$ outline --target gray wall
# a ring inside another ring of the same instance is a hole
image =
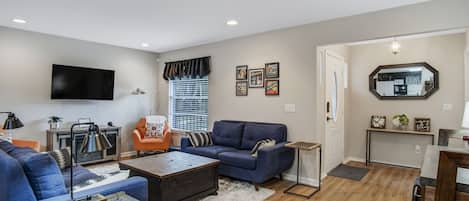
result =
[[[317,115],[322,115],[324,105],[321,92],[316,89],[322,87],[316,78],[317,74],[316,48],[321,45],[336,44],[393,36],[469,26],[469,0],[435,0],[430,2],[351,17],[344,18],[287,29],[270,32],[211,44],[169,52],[161,54],[161,62],[158,69],[161,77],[164,62],[175,60],[204,56],[212,56],[212,72],[209,78],[209,118],[210,122],[221,119],[236,119],[286,123],[289,129],[289,140],[300,140],[323,141],[323,132],[322,119],[317,121]],[[245,64],[252,68],[263,67],[265,62],[280,61],[280,97],[265,97],[263,89],[250,89],[248,97],[235,97],[235,66]],[[168,86],[166,81],[159,79],[158,84],[158,113],[168,113]],[[316,177],[316,158],[307,153],[303,159],[303,174],[307,182],[313,182]],[[296,104],[296,113],[283,113],[283,106],[288,103]]]
[[[387,128],[392,128],[391,119],[393,115],[405,113],[410,117],[409,129],[413,129],[413,118],[418,117],[432,118],[432,131],[437,134],[439,128],[459,129],[464,108],[464,64],[465,34],[453,34],[449,35],[399,41],[402,47],[399,54],[393,55],[390,50],[390,42],[382,43],[351,46],[349,63],[350,69],[350,104],[358,107],[351,107],[347,116],[346,143],[347,141],[346,152],[349,157],[364,159],[365,151],[365,143],[362,137],[365,133],[365,129],[369,127],[371,115],[387,115]],[[380,100],[368,91],[368,75],[379,65],[410,63],[427,62],[439,71],[440,89],[426,100]],[[409,166],[420,167],[423,160],[425,145],[431,143],[431,138],[418,136],[373,135],[372,142],[372,160]],[[454,108],[450,111],[443,111],[443,104],[451,104]],[[421,147],[421,153],[415,151],[416,144]]]
[[[47,118],[53,115],[64,117],[67,122],[75,121],[79,118],[88,117],[100,124],[105,124],[109,121],[113,121],[116,125],[123,126],[123,151],[130,150],[132,141],[130,135],[135,122],[142,116],[149,114],[155,107],[157,54],[70,39],[0,27],[0,111],[8,111],[15,112],[25,125],[25,127],[14,131],[14,136],[19,138],[40,140],[42,146],[46,146],[46,138],[45,131],[48,127]],[[50,99],[52,64],[63,64],[115,70],[115,101],[59,101]],[[147,89],[149,93],[144,96],[133,96],[129,93],[138,87]],[[1,121],[7,117],[0,117]]]

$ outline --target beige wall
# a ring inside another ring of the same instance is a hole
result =
[[[161,54],[158,74],[161,78],[164,62],[203,56],[212,56],[212,72],[209,77],[209,118],[210,122],[221,119],[236,119],[286,123],[289,130],[289,140],[304,140],[323,141],[323,119],[316,119],[317,115],[322,115],[324,106],[322,94],[319,90],[322,86],[317,77],[317,71],[316,48],[321,45],[334,44],[400,35],[469,26],[469,1],[463,0],[436,0],[430,2],[357,16],[350,17],[255,35]],[[280,97],[265,97],[263,89],[250,89],[248,97],[235,97],[235,66],[245,64],[252,68],[263,67],[265,62],[280,61]],[[302,165],[302,176],[306,178],[305,182],[312,182],[317,178],[316,171],[316,158],[310,154],[304,154]],[[159,79],[158,84],[158,112],[164,114],[168,112],[168,86],[166,81]],[[296,104],[296,113],[284,113],[283,106],[288,103]]]
[[[15,112],[25,125],[25,127],[13,131],[14,137],[40,140],[42,146],[46,146],[46,138],[45,131],[48,127],[47,118],[53,115],[63,117],[66,122],[75,121],[79,118],[89,117],[97,123],[102,124],[112,121],[116,125],[123,127],[123,151],[131,150],[132,143],[130,135],[135,123],[141,116],[149,114],[155,107],[157,54],[82,41],[0,27],[0,111],[8,111]],[[52,64],[73,65],[115,70],[115,101],[59,101],[50,99]],[[130,92],[138,87],[147,89],[149,93],[144,96],[131,96]],[[4,120],[5,116],[0,116],[0,121]]]
[[[350,46],[350,100],[351,110],[347,120],[349,124],[346,130],[347,156],[363,159],[365,154],[365,129],[369,127],[371,115],[387,115],[387,128],[393,128],[390,120],[394,114],[406,113],[411,119],[409,126],[413,130],[413,117],[427,117],[432,119],[432,131],[437,133],[439,128],[459,129],[461,122],[464,99],[464,66],[465,34],[454,34],[443,36],[399,41],[402,47],[400,53],[395,55],[390,52],[390,43],[382,43]],[[368,76],[379,65],[408,63],[427,62],[439,71],[440,81],[440,89],[426,100],[380,100],[368,91]],[[431,143],[431,138],[426,137],[383,135],[373,135],[372,144],[372,160],[410,166],[420,167],[423,157],[426,144]],[[451,104],[454,108],[450,111],[443,111],[443,104]],[[415,145],[421,146],[421,153],[415,153]]]
[[[466,32],[466,42],[465,59],[465,100],[468,101],[469,101],[469,28]]]

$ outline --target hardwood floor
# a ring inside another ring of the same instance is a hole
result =
[[[359,182],[351,180],[333,177],[326,177],[323,181],[320,191],[311,198],[310,201],[411,201],[411,193],[415,178],[420,174],[418,169],[398,167],[378,164],[372,164],[368,167],[370,170],[367,175]],[[262,186],[276,191],[277,192],[266,200],[269,201],[303,201],[307,199],[297,196],[284,194],[283,191],[293,183],[288,181],[275,179],[266,183]],[[301,193],[305,193],[309,192],[309,189],[302,187],[297,187],[294,191]],[[364,163],[352,162],[349,165],[360,167],[364,167]]]

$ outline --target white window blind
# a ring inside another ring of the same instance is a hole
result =
[[[170,80],[169,83],[170,86],[169,93],[170,98],[169,103],[169,119],[171,127],[175,129],[191,131],[204,131],[208,130],[208,77],[197,79],[192,79]]]

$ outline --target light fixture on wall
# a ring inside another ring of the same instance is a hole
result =
[[[147,93],[144,89],[136,88],[138,89],[136,89],[130,93],[133,95],[143,95]]]
[[[397,54],[401,51],[400,50],[401,46],[399,42],[394,38],[392,44],[391,42],[391,47],[392,53],[396,55]]]

